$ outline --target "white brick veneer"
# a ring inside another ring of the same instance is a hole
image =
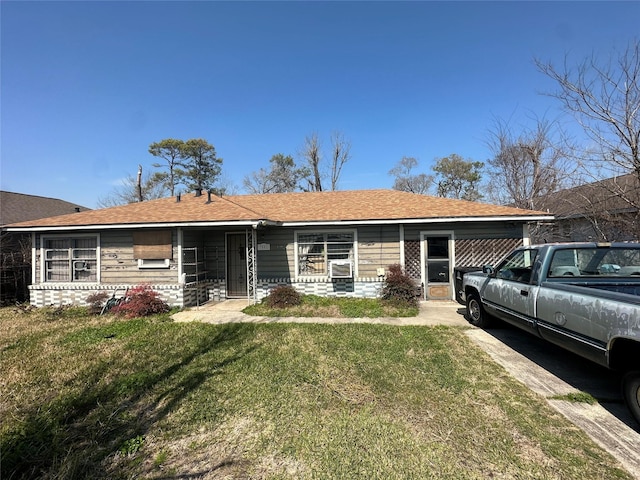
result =
[[[258,302],[268,295],[271,289],[279,285],[290,285],[303,294],[311,294],[321,296],[335,296],[373,298],[378,297],[383,285],[383,280],[378,278],[360,278],[353,280],[336,280],[318,279],[299,281],[288,278],[258,279],[256,293]],[[87,298],[94,293],[106,292],[111,296],[115,291],[117,297],[123,296],[128,288],[132,288],[137,285],[121,284],[117,285],[97,284],[49,283],[30,286],[30,304],[37,307],[68,305],[88,306]],[[225,280],[188,285],[174,284],[149,285],[166,303],[173,307],[186,307],[204,303],[211,300],[224,300],[227,294]]]

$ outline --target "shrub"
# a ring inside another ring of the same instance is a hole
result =
[[[418,306],[418,298],[416,290],[416,285],[413,279],[406,275],[399,264],[389,265],[389,270],[384,282],[382,290],[382,298],[385,302],[399,305]]]
[[[100,314],[104,305],[109,297],[109,294],[105,292],[98,292],[92,294],[88,296],[86,300],[89,305],[89,313],[93,315]]]
[[[266,306],[273,308],[285,308],[300,305],[302,301],[301,294],[291,286],[287,285],[281,285],[274,288],[265,299]]]
[[[113,307],[110,311],[115,314],[123,316],[127,318],[132,318],[168,312],[170,309],[167,303],[160,299],[157,293],[147,285],[140,285],[129,290],[126,297],[123,302]]]

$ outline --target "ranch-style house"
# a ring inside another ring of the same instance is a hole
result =
[[[326,296],[374,297],[378,295],[390,264],[400,264],[415,281],[423,300],[455,299],[454,267],[476,266],[494,262],[515,247],[529,242],[529,225],[554,220],[551,214],[501,206],[380,189],[372,190],[218,196],[205,192],[194,192],[173,197],[16,223],[3,227],[7,231],[29,233],[32,241],[32,283],[30,287],[30,304],[37,306],[86,303],[86,297],[97,292],[121,292],[140,284],[149,285],[172,306],[191,306],[214,300],[239,297],[258,302],[275,286],[288,283],[301,292]]]

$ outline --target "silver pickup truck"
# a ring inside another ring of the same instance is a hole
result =
[[[461,298],[466,305],[468,322],[485,329],[497,318],[521,328],[535,335],[606,367],[623,372],[622,381],[623,396],[633,416],[640,422],[640,244],[620,243],[605,244],[587,243],[568,243],[525,246],[513,251],[495,267],[485,266],[481,272],[467,273],[463,276]]]

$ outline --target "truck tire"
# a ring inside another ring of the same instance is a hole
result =
[[[640,371],[630,371],[625,374],[622,380],[622,387],[624,399],[628,408],[638,423],[640,423]]]
[[[480,299],[479,295],[475,292],[467,295],[466,310],[467,315],[466,315],[468,322],[477,327],[485,329],[491,327],[493,318],[486,313]]]

